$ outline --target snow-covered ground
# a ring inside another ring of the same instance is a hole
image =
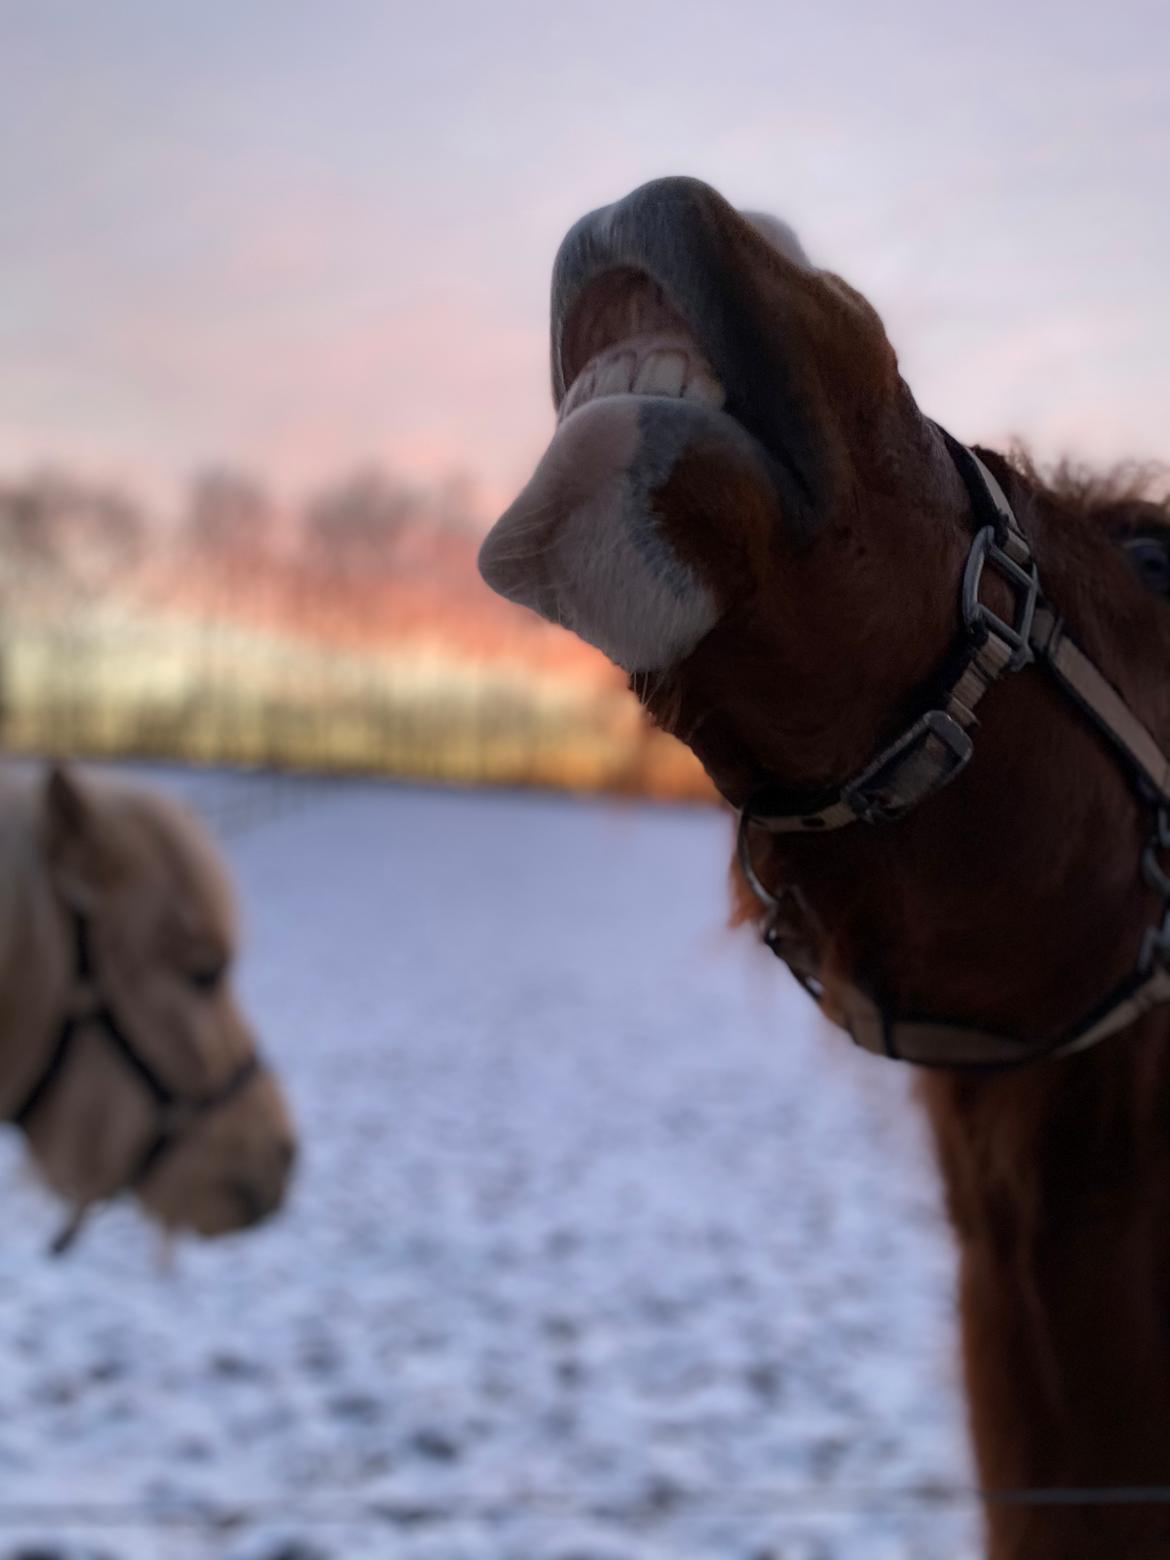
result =
[[[65,1263],[43,1257],[55,1210],[25,1172],[16,1134],[0,1136],[0,1556],[47,1560],[697,1560],[956,1560],[976,1553],[976,1514],[948,1491],[970,1481],[954,1372],[952,1259],[926,1147],[902,1071],[852,1051],[748,936],[723,931],[728,824],[714,813],[504,794],[452,794],[372,784],[169,774],[225,835],[250,928],[242,983],[248,1004],[291,1090],[304,1140],[303,1170],[288,1212],[261,1233],[181,1249],[170,1272],[157,1263],[151,1234],[129,1208],[108,1210]]]

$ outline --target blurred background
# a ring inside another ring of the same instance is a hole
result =
[[[1047,3],[936,14],[926,3],[805,10],[763,5],[505,5],[488,23],[474,6],[250,4],[235,8],[9,1],[3,12],[0,165],[5,288],[0,305],[0,718],[7,748],[57,749],[698,795],[702,781],[681,751],[643,729],[616,673],[573,640],[491,600],[473,573],[478,536],[526,478],[550,431],[545,300],[553,252],[574,217],[663,172],[698,174],[741,204],[778,212],[797,227],[814,258],[840,271],[878,305],[921,404],[967,440],[1025,439],[1041,459],[1164,458],[1170,347],[1167,283],[1165,8],[1128,0],[1108,17]]]
[[[920,404],[964,439],[1097,463],[1170,457],[1170,209],[1163,188],[1170,157],[1170,11],[1158,0],[1108,6],[732,3],[432,4],[8,0],[0,12],[0,749],[9,755],[77,754],[125,765],[188,798],[220,834],[246,901],[248,999],[295,1096],[308,1148],[300,1193],[278,1226],[155,1272],[130,1214],[114,1213],[65,1270],[40,1262],[45,1203],[9,1142],[0,1169],[15,1227],[0,1251],[0,1554],[242,1560],[379,1555],[454,1560],[969,1556],[976,1539],[952,1357],[949,1250],[904,1083],[824,1034],[781,975],[723,936],[728,829],[690,755],[644,725],[619,673],[574,639],[490,597],[474,570],[479,537],[528,476],[551,430],[546,305],[552,255],[575,217],[658,174],[695,174],[743,206],[776,212],[880,310]],[[575,803],[527,788],[622,797]]]

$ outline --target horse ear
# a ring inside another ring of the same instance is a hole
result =
[[[48,771],[45,782],[46,813],[51,833],[62,838],[76,837],[84,832],[90,822],[91,806],[86,787],[72,766],[65,763],[54,763]]]
[[[71,765],[56,762],[49,769],[43,785],[43,810],[45,841],[51,873],[63,898],[77,909],[90,909],[109,875],[107,854],[101,839],[99,808],[88,785]]]

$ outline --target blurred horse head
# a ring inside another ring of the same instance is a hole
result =
[[[149,790],[56,767],[37,785],[7,785],[0,795],[0,1116],[21,1126],[43,1179],[78,1212],[126,1191],[163,1227],[214,1236],[252,1226],[275,1212],[286,1194],[296,1143],[282,1089],[260,1057],[231,985],[238,929],[230,884],[213,844],[197,820],[173,801]]]

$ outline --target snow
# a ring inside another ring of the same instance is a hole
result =
[[[748,934],[724,931],[729,826],[716,812],[525,795],[426,791],[373,783],[173,773],[151,777],[186,794],[224,835],[250,927],[241,988],[293,1098],[305,1146],[301,1175],[287,1213],[261,1232],[180,1248],[169,1271],[157,1263],[154,1236],[129,1206],[107,1210],[64,1263],[44,1258],[56,1211],[26,1171],[15,1132],[0,1139],[6,1231],[0,1252],[0,1556],[12,1560],[690,1560],[966,1560],[977,1552],[977,1512],[953,1492],[971,1482],[954,1364],[953,1261],[928,1150],[903,1071],[853,1051]]]

